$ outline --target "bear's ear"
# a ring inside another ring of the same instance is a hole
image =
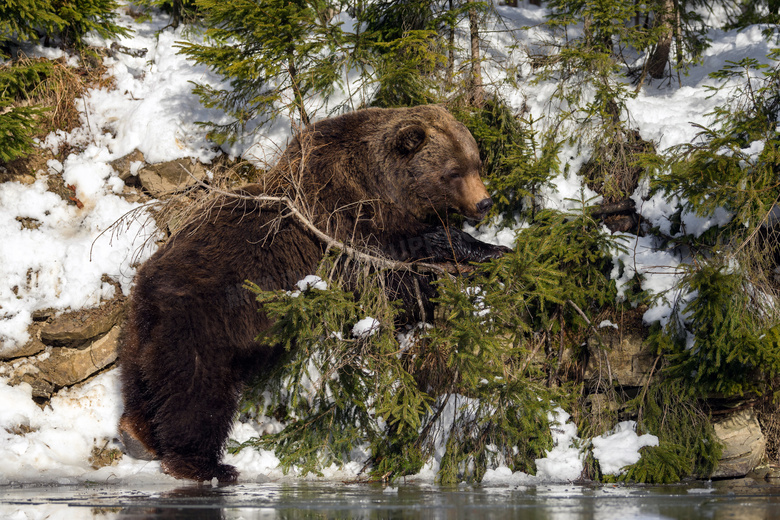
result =
[[[426,138],[426,133],[424,128],[416,123],[405,127],[400,130],[396,136],[396,145],[400,152],[404,154],[412,154],[418,151],[424,143]]]

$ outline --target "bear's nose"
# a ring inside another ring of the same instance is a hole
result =
[[[478,203],[476,205],[477,210],[480,214],[484,214],[488,212],[493,205],[493,200],[489,197],[482,200]]]

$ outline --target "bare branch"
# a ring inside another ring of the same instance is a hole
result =
[[[420,273],[431,273],[457,275],[467,271],[457,264],[434,264],[419,262],[412,263],[392,260],[382,256],[361,251],[334,238],[317,228],[312,222],[297,206],[288,196],[257,195],[244,195],[240,193],[228,191],[210,186],[198,179],[182,165],[180,165],[197,183],[210,191],[226,197],[254,201],[269,205],[280,204],[286,207],[288,214],[282,217],[292,216],[306,229],[310,232],[328,248],[340,250],[349,257],[370,265],[380,268],[401,271],[408,271]]]

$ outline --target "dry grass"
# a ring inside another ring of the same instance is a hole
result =
[[[209,167],[212,177],[208,182],[208,189],[198,182],[185,190],[172,196],[152,210],[152,214],[159,228],[166,230],[171,234],[175,233],[183,224],[209,214],[214,205],[219,202],[221,192],[230,191],[250,182],[254,182],[261,173],[245,160],[233,160],[224,155],[217,158]]]
[[[39,121],[39,137],[43,137],[53,130],[71,131],[82,124],[79,113],[79,103],[84,103],[81,99],[89,88],[112,88],[114,79],[108,75],[100,54],[104,50],[92,50],[90,55],[82,59],[80,65],[74,68],[68,65],[66,58],[61,58],[50,62],[51,66],[49,74],[23,99],[17,101],[19,106],[37,105],[48,108]],[[20,57],[12,64],[22,67],[47,60],[43,58],[34,58]]]
[[[780,464],[780,412],[777,403],[773,402],[773,399],[769,398],[760,403],[756,408],[757,414],[762,431],[766,438],[767,443],[766,448],[766,456],[770,464]]]
[[[627,131],[620,137],[604,142],[594,150],[592,159],[582,167],[581,173],[587,183],[587,187],[604,196],[604,204],[613,203],[627,198],[636,188],[643,169],[639,162],[639,157],[643,154],[652,153],[654,149],[653,144],[642,139],[636,131]]]

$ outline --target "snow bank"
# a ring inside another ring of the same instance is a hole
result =
[[[124,293],[128,294],[134,271],[132,263],[142,261],[153,251],[143,244],[157,231],[139,205],[130,203],[103,188],[92,187],[82,210],[68,203],[47,189],[46,179],[42,177],[30,186],[8,181],[0,186],[0,281],[0,352],[26,342],[29,338],[27,328],[32,322],[32,312],[48,308],[59,310],[93,307],[102,300],[114,296],[114,286],[102,280],[104,273],[118,283]],[[72,174],[72,181],[83,185],[101,173],[88,173],[82,176]],[[133,210],[139,211],[112,230],[112,225]]]
[[[648,433],[640,436],[636,434],[636,421],[625,421],[620,423],[610,432],[592,439],[594,457],[598,460],[601,470],[603,474],[616,475],[620,474],[625,466],[632,465],[639,461],[641,457],[639,449],[645,446],[658,446],[659,438]]]

